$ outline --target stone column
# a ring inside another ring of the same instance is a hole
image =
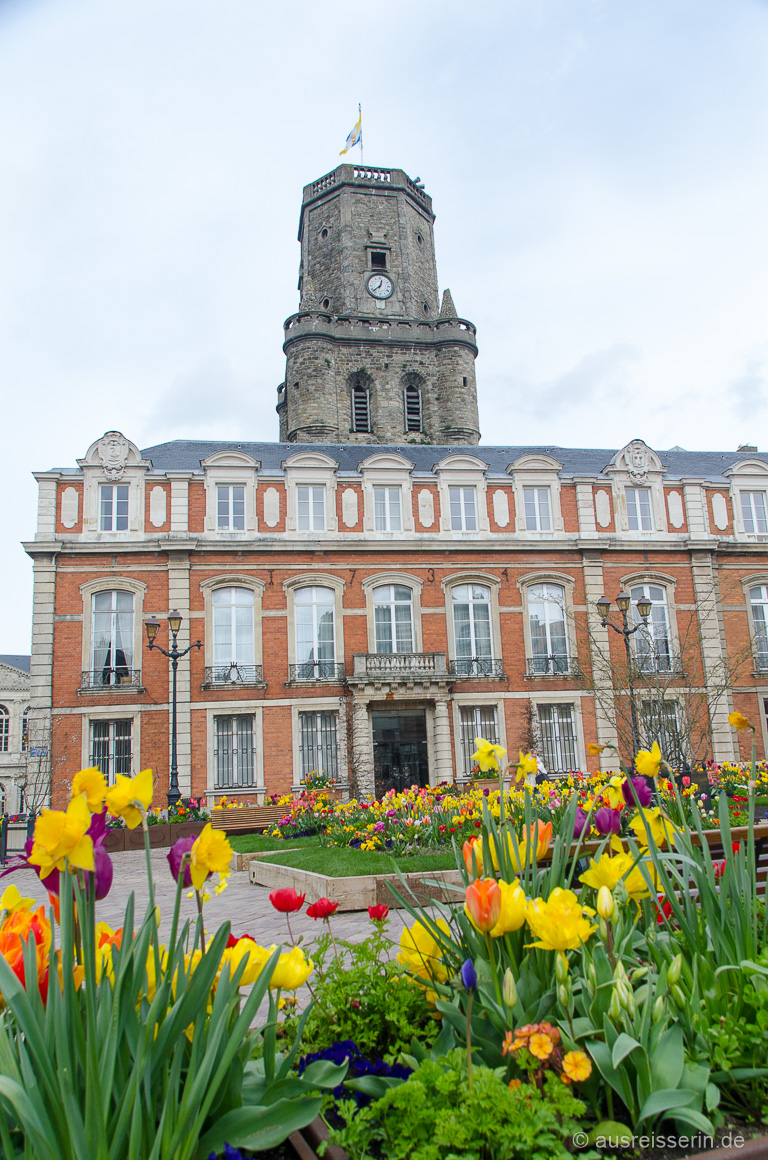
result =
[[[373,749],[372,730],[367,701],[354,699],[352,707],[352,767],[354,779],[354,792],[359,796],[375,794],[374,759]]]
[[[722,688],[726,672],[727,653],[714,554],[710,550],[692,551],[691,556],[694,590],[698,614],[702,655],[703,677],[707,684],[712,736],[713,758],[718,762],[738,760],[738,749],[735,732],[729,725],[727,719],[733,707],[731,692]]]
[[[441,698],[435,700],[434,713],[435,767],[436,776],[434,781],[440,781],[453,782],[454,779],[449,718],[449,708],[447,699]]]
[[[191,688],[190,672],[192,652],[179,661],[177,673],[177,753],[179,773],[179,786],[182,796],[189,796],[191,792]],[[190,573],[189,555],[185,552],[173,552],[170,556],[168,582],[169,611],[175,609],[179,611],[183,618],[178,647],[183,649],[197,638],[197,629],[190,619],[190,600],[189,595]],[[168,769],[170,769],[170,703],[172,692],[172,670],[169,662],[169,728]]]
[[[50,795],[57,788],[47,783],[55,772],[52,747],[52,683],[56,573],[56,556],[52,554],[34,555],[33,606],[30,674],[30,710],[28,724],[29,747],[26,757],[27,806],[37,811],[50,804]],[[31,755],[32,748],[38,752],[36,756]],[[86,728],[86,720],[84,716],[82,728]]]
[[[610,631],[607,627],[603,628],[596,607],[596,602],[603,594],[603,578],[602,557],[600,551],[584,551],[582,555],[589,641],[593,683],[598,743],[607,746],[618,746],[618,735],[614,716],[607,709],[613,702],[613,693],[610,677]],[[600,768],[605,770],[616,768],[617,754],[611,749],[604,752],[600,758]]]

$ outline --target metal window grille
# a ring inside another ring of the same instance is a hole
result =
[[[562,773],[576,768],[575,726],[572,705],[541,705],[537,706],[540,728],[543,761],[548,771]]]
[[[495,706],[467,706],[460,709],[462,769],[465,776],[471,776],[473,764],[471,754],[476,751],[475,738],[482,738],[493,744],[499,744],[497,713]]]
[[[641,706],[641,719],[643,732],[649,749],[653,742],[658,742],[662,755],[667,762],[674,765],[682,765],[685,760],[685,745],[680,726],[680,720],[677,701],[644,701]]]
[[[365,387],[359,386],[354,386],[352,393],[352,419],[353,431],[358,432],[366,433],[370,432],[370,403],[369,392]]]
[[[0,706],[0,752],[7,752],[9,748],[10,724],[10,718],[8,710],[4,706]]]
[[[253,717],[249,715],[215,717],[215,743],[214,750],[215,772],[215,789],[224,789],[245,788],[254,786],[255,750],[253,734]]]
[[[299,717],[300,735],[299,744],[301,773],[302,779],[315,772],[336,777],[338,769],[337,728],[336,715],[332,712],[300,712]]]
[[[132,720],[123,720],[91,721],[91,765],[101,770],[108,784],[114,784],[117,774],[130,775],[132,771]]]
[[[405,412],[405,430],[409,432],[422,432],[422,400],[421,391],[416,385],[410,385],[405,388],[404,394]]]

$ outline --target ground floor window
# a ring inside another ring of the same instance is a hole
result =
[[[101,770],[109,785],[115,783],[117,773],[129,777],[132,772],[132,719],[127,719],[91,721],[90,728],[90,765]]]
[[[642,742],[644,748],[650,748],[654,742],[658,742],[663,758],[674,766],[685,764],[685,745],[681,730],[677,701],[644,701],[641,707]]]
[[[335,778],[338,771],[337,728],[336,714],[332,712],[299,712],[299,746],[301,777],[303,781],[310,773],[319,773]]]
[[[497,711],[495,706],[461,706],[460,711],[462,774],[467,777],[472,774],[473,768],[472,753],[476,751],[475,738],[482,738],[493,744],[499,744]]]
[[[548,772],[563,773],[577,768],[574,711],[574,707],[570,704],[537,705],[540,728],[542,760]]]
[[[214,749],[215,771],[215,790],[249,788],[255,785],[255,756],[253,716],[249,715],[235,715],[215,717],[215,740]]]

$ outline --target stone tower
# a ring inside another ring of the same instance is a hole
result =
[[[479,437],[475,374],[476,332],[473,324],[457,316],[450,291],[446,290],[440,305],[434,247],[432,202],[422,186],[397,169],[378,169],[345,164],[304,188],[299,230],[301,247],[300,310],[285,322],[286,380],[277,390],[281,442],[477,444]]]

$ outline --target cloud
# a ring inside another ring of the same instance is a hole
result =
[[[768,399],[768,359],[764,354],[748,358],[743,374],[729,384],[729,394],[737,406],[738,410],[750,418],[754,417],[755,412],[764,410]]]
[[[209,356],[202,359],[191,369],[177,374],[172,385],[157,400],[145,423],[143,438],[156,442],[177,437],[220,438],[233,437],[248,427],[253,415],[253,405],[248,399],[244,385],[239,383],[229,360],[220,356]]]

